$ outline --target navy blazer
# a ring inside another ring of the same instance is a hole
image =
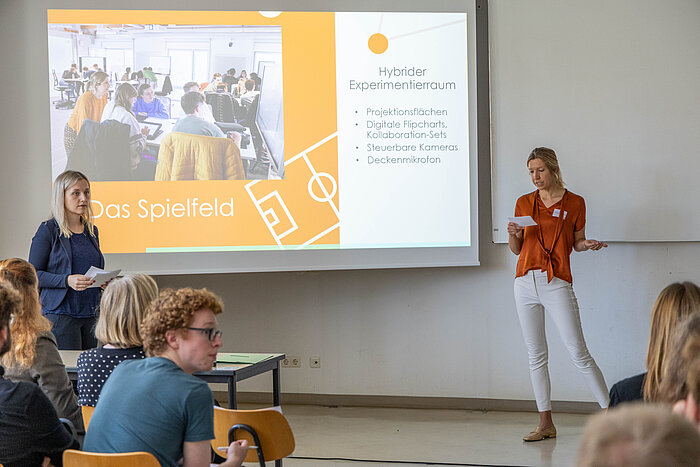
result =
[[[39,282],[41,304],[44,311],[51,311],[56,309],[62,302],[68,290],[66,279],[72,272],[72,255],[70,239],[61,234],[57,221],[52,218],[40,225],[32,240],[29,256],[29,262],[35,267]],[[104,268],[104,258],[99,247],[99,238],[97,226],[94,230],[95,236],[87,235],[93,243],[99,254],[100,260],[96,267]]]

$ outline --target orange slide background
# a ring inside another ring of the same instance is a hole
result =
[[[338,187],[328,182],[330,178],[338,181],[337,138],[327,138],[336,132],[336,98],[334,13],[324,12],[284,12],[273,18],[267,18],[256,12],[206,11],[92,10],[48,10],[48,22],[61,24],[144,24],[235,25],[280,25],[282,36],[283,94],[286,168],[284,180],[252,181],[108,182],[95,182],[91,184],[93,200],[98,201],[104,209],[96,222],[100,229],[101,245],[103,253],[132,253],[154,248],[242,247],[291,248],[300,245],[337,247],[339,242]],[[198,203],[228,202],[233,198],[233,217],[162,217],[151,221],[150,216],[140,217],[139,200],[144,199],[149,205],[183,203],[196,197]],[[333,196],[324,200],[320,183]],[[307,153],[306,150],[324,139],[328,140]],[[103,210],[95,203],[96,216]],[[126,210],[130,215],[124,219]]]

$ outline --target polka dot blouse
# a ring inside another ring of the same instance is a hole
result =
[[[147,358],[142,347],[137,347],[122,349],[115,349],[99,347],[84,351],[79,357],[77,362],[78,372],[78,405],[95,406],[103,386],[109,376],[117,365],[125,360],[134,359],[142,359]]]

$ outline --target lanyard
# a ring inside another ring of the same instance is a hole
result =
[[[558,217],[551,247],[547,249],[544,244],[544,239],[540,219],[540,212],[538,200],[541,200],[539,193],[539,191],[536,192],[533,204],[533,209],[532,216],[536,223],[538,232],[537,237],[538,243],[545,255],[546,263],[546,267],[549,283],[554,277],[551,255],[554,249],[554,247],[561,233],[565,209],[565,204],[568,197],[568,191],[566,189],[561,201],[560,213]]]

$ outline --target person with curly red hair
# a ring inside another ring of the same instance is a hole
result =
[[[222,312],[223,304],[217,296],[205,289],[184,288],[179,290],[165,289],[148,307],[140,331],[144,348],[149,358],[138,360],[127,360],[118,365],[103,387],[85,439],[84,450],[90,452],[113,453],[144,451],[152,453],[163,466],[176,466],[182,459],[184,465],[208,465],[210,457],[210,440],[214,438],[213,423],[213,395],[206,383],[192,374],[211,370],[222,342],[222,332],[218,329],[216,315]],[[228,447],[228,457],[223,466],[240,466],[247,453],[248,445],[246,441],[235,441]]]

